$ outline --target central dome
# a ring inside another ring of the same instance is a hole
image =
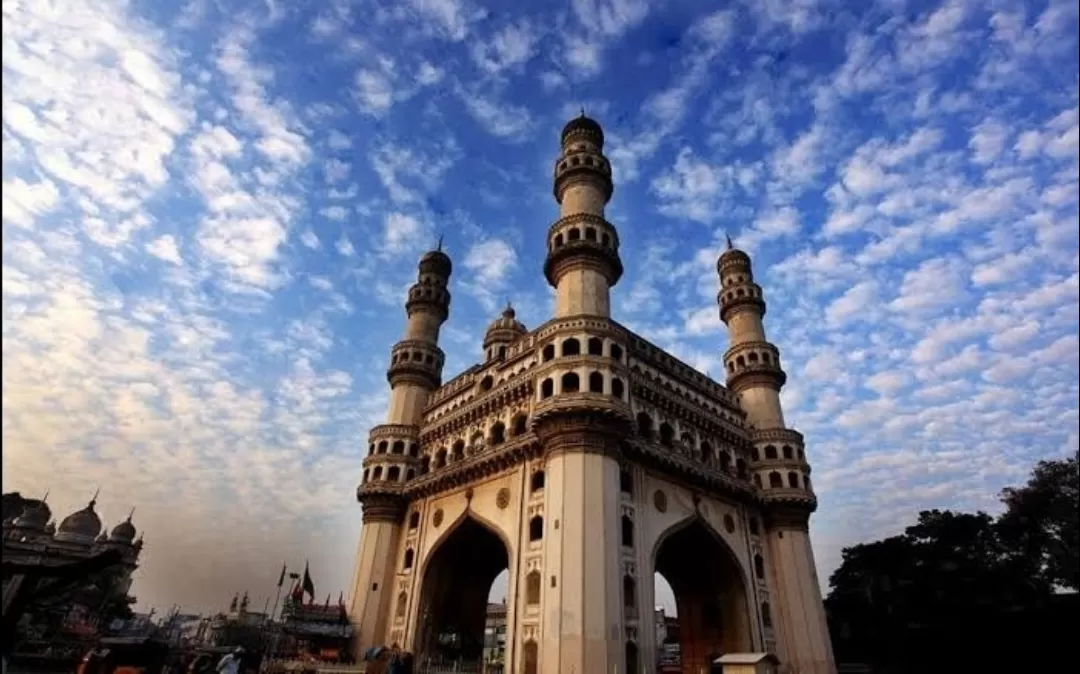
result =
[[[496,355],[492,350],[492,346],[499,345],[506,346],[528,333],[527,327],[516,318],[516,313],[509,303],[500,316],[490,324],[485,334],[483,346],[489,357]]]
[[[56,536],[58,540],[87,541],[92,541],[102,532],[102,523],[94,508],[96,504],[96,500],[91,500],[86,507],[65,517],[58,528]]]

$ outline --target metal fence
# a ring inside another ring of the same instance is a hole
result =
[[[426,661],[422,660],[414,667],[414,674],[504,674],[504,665],[500,663],[486,663],[479,661]]]

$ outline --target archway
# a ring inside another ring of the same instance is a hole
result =
[[[495,579],[509,567],[509,556],[507,548],[501,538],[489,528],[471,517],[466,517],[438,546],[427,563],[422,583],[415,652],[420,663],[464,667],[478,667],[489,653],[485,653],[485,623],[489,618],[489,596]]]
[[[730,652],[748,652],[752,650],[751,622],[744,578],[739,565],[725,542],[701,520],[696,518],[662,536],[654,555],[654,570],[670,586],[675,602],[679,648],[678,656],[683,674],[719,673],[719,666],[712,664],[720,655]]]

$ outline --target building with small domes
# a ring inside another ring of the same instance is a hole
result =
[[[481,666],[488,593],[495,576],[507,570],[506,671],[551,674],[652,670],[661,653],[653,620],[655,572],[666,578],[676,598],[682,672],[708,672],[724,653],[768,652],[777,655],[786,674],[833,674],[835,667],[807,525],[817,505],[803,436],[785,423],[779,395],[786,380],[779,352],[764,333],[765,294],[754,278],[751,257],[731,244],[717,261],[719,317],[727,325],[726,386],[714,381],[612,319],[610,294],[623,272],[618,231],[603,215],[615,188],[600,125],[583,114],[564,126],[552,184],[560,215],[547,231],[544,275],[555,292],[555,316],[529,331],[509,307],[488,327],[482,342],[483,361],[445,382],[439,333],[449,316],[451,259],[440,247],[420,259],[418,278],[407,294],[405,337],[391,348],[389,368],[390,399],[386,422],[371,429],[357,494],[363,520],[349,608],[358,653],[371,646],[396,643],[426,662],[454,663],[460,672]]]
[[[97,510],[97,494],[84,507],[66,516],[57,524],[45,499],[26,499],[17,492],[4,494],[2,540],[4,561],[19,564],[54,566],[85,560],[106,550],[118,550],[122,555],[123,565],[119,573],[110,574],[110,587],[75,592],[68,610],[67,622],[94,629],[103,627],[99,612],[104,602],[103,594],[122,600],[126,599],[132,584],[132,574],[138,567],[138,560],[143,548],[143,539],[138,534],[132,520],[134,510],[109,531]],[[5,611],[24,581],[22,576],[3,577],[3,606]]]

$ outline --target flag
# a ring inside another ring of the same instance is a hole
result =
[[[303,591],[299,580],[297,580],[291,591],[291,597],[293,601],[297,602],[301,602],[303,597]]]
[[[310,575],[307,562],[305,564],[305,569],[303,579],[302,591],[310,596],[310,599],[313,603],[314,599],[315,586]]]
[[[283,585],[286,574],[287,569],[284,563],[276,586],[280,589]]]

